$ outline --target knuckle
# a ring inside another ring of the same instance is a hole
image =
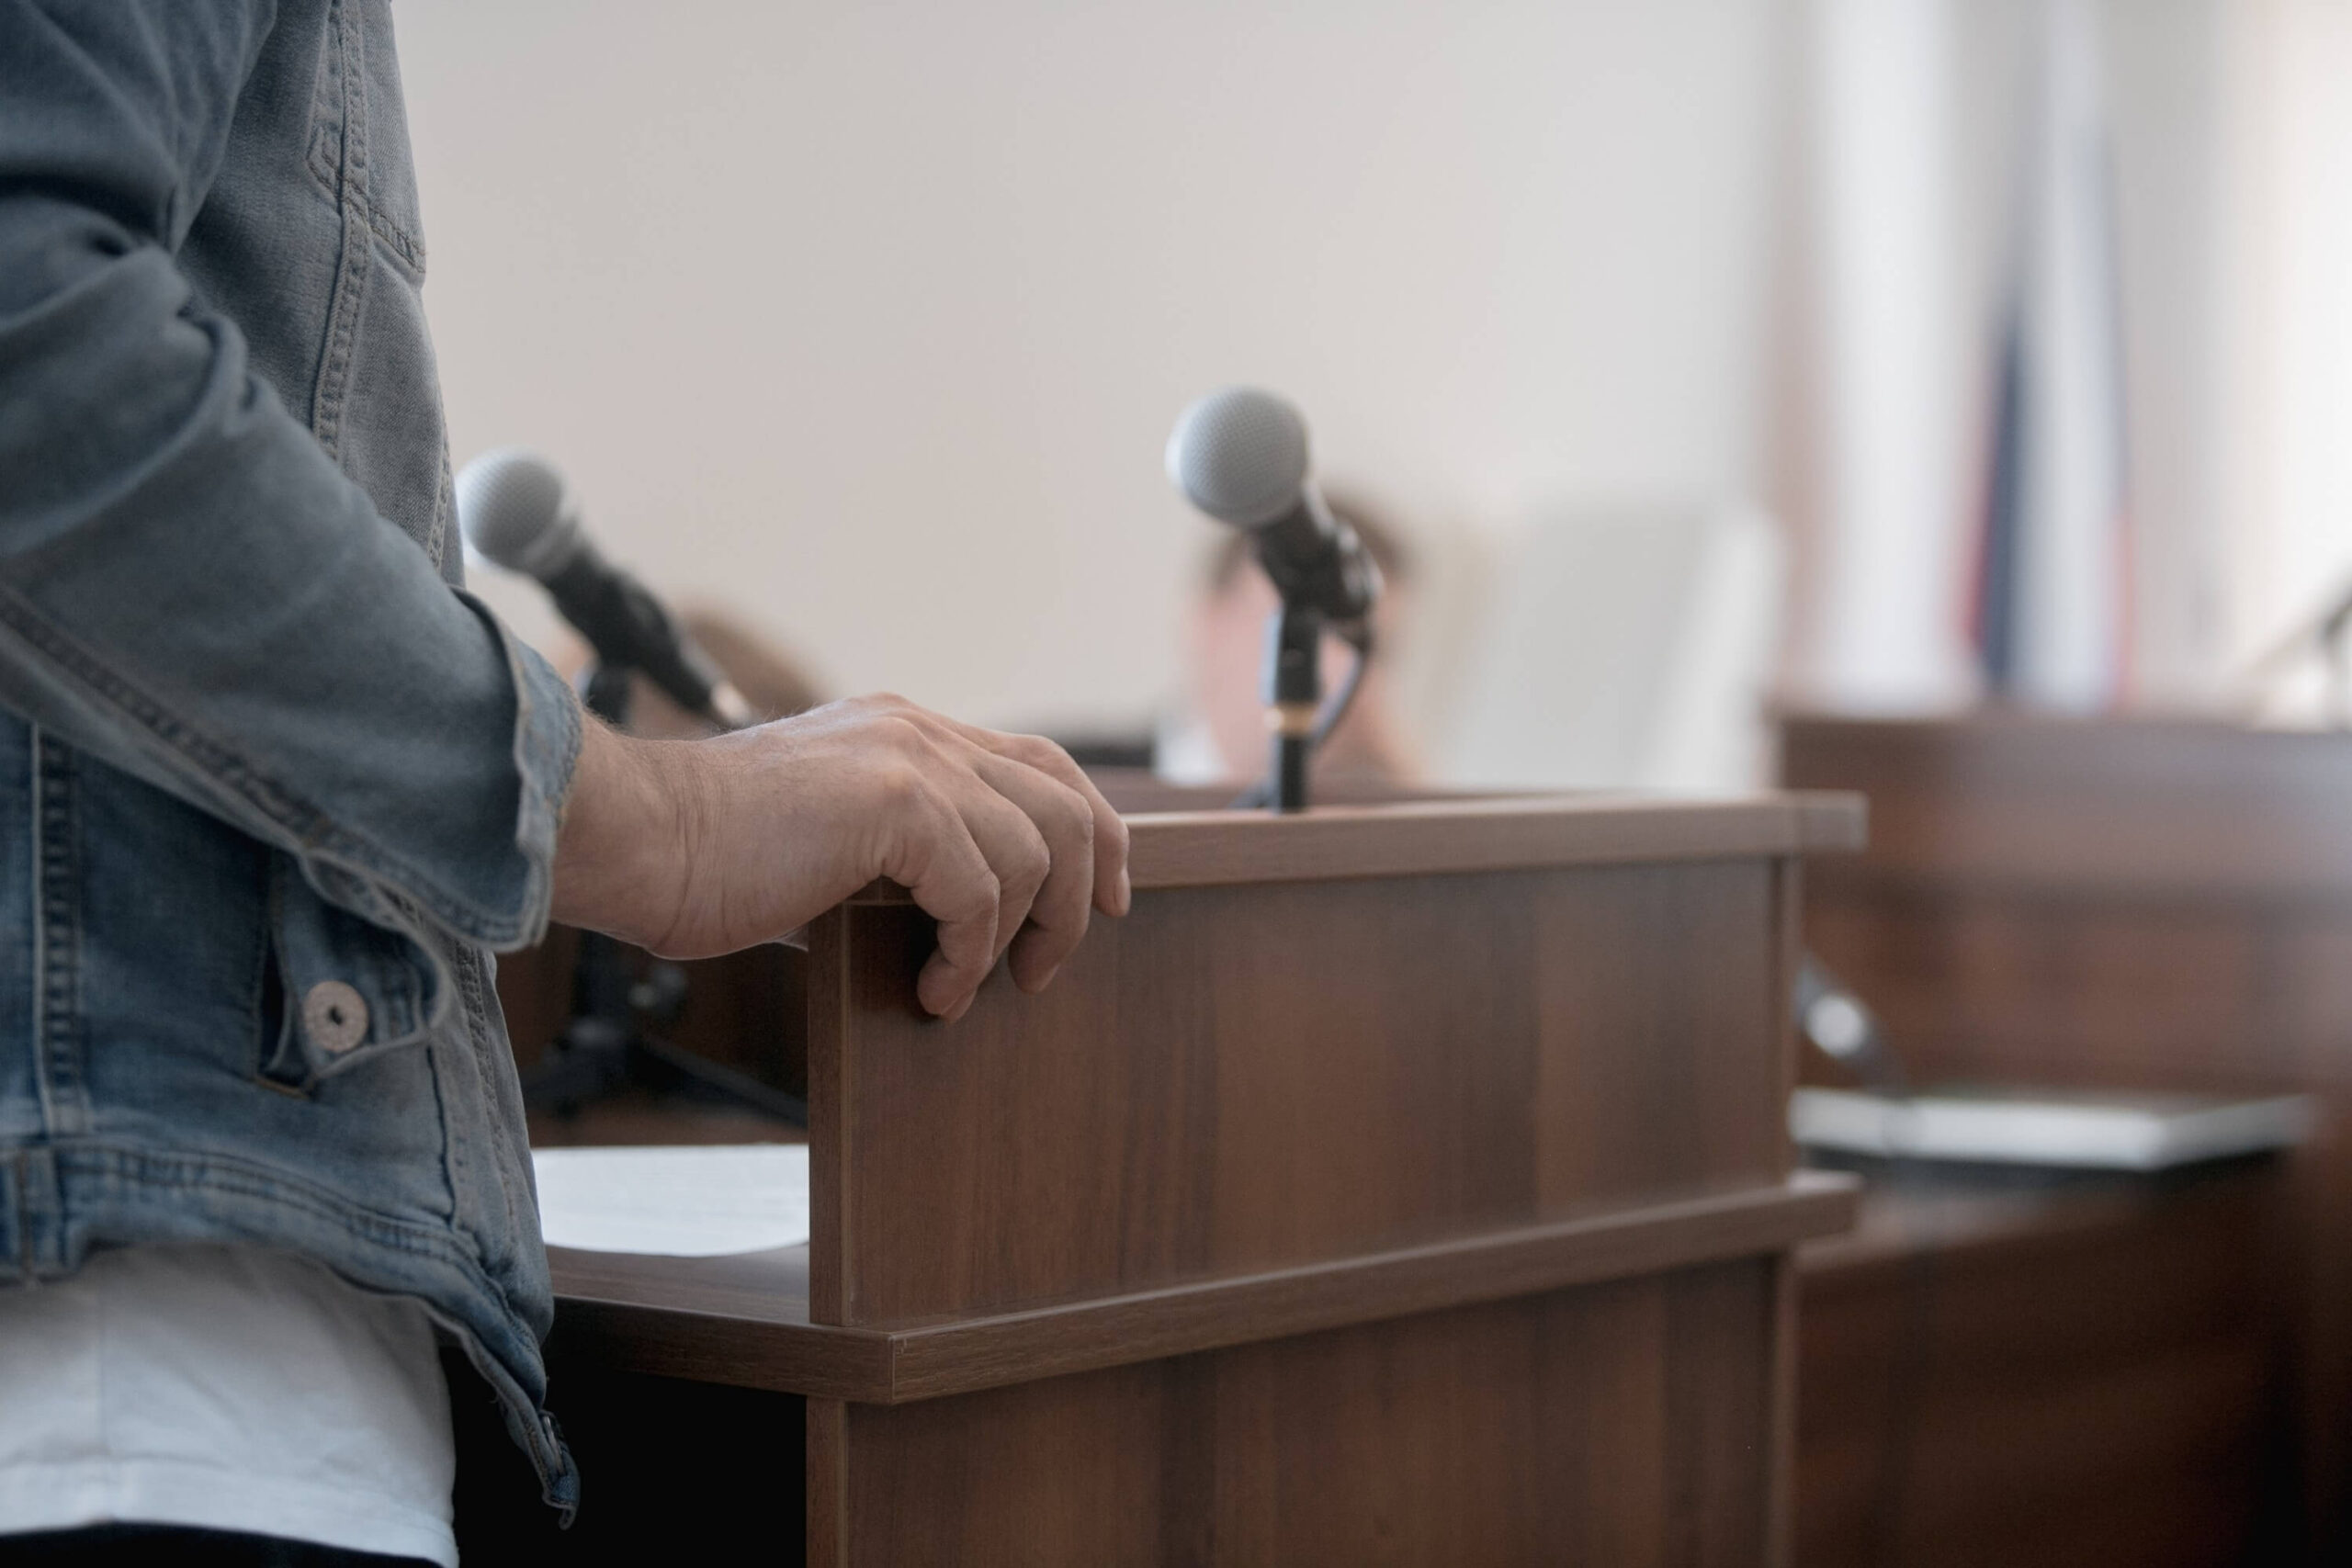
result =
[[[1052,874],[1053,857],[1041,840],[1023,844],[1013,865],[1007,868],[1007,889],[1023,897],[1032,897],[1043,886]]]
[[[894,694],[889,696],[889,711],[906,722],[927,733],[939,728],[941,722],[940,716],[920,704]]]
[[[968,916],[976,919],[992,916],[1003,899],[1003,887],[999,878],[991,873],[983,871],[974,876],[968,894]]]
[[[883,768],[876,777],[876,792],[888,809],[902,813],[910,811],[924,802],[927,793],[925,783],[918,770],[905,762],[897,762]]]
[[[867,720],[877,724],[910,723],[923,712],[917,705],[895,693],[884,692],[870,694],[854,700],[854,705]]]
[[[1067,781],[1080,776],[1080,770],[1064,748],[1051,739],[1035,736],[1025,736],[1019,739],[1021,760],[1031,766]]]

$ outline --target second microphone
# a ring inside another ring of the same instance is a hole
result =
[[[581,525],[577,502],[559,470],[546,459],[523,448],[503,448],[480,456],[459,471],[454,485],[459,527],[475,550],[495,564],[538,580],[567,621],[587,640],[605,671],[640,671],[680,707],[724,728],[741,728],[757,721],[751,705],[692,642],[648,588],[597,551]]]

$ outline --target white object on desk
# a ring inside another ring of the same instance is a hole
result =
[[[2149,1171],[2290,1147],[2308,1137],[2314,1119],[2312,1104],[2302,1096],[2246,1100],[2177,1095],[1948,1089],[1905,1097],[1810,1088],[1794,1090],[1789,1109],[1789,1127],[1795,1141],[1811,1147],[1867,1156],[2056,1168]]]
[[[804,1145],[551,1148],[534,1150],[543,1233],[548,1245],[585,1250],[685,1257],[709,1257],[801,1245],[810,1238],[808,1148]]]

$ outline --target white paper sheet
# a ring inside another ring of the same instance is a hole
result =
[[[553,1148],[534,1150],[544,1235],[548,1245],[598,1251],[704,1258],[804,1244],[810,1235],[808,1149],[804,1144],[747,1145]]]

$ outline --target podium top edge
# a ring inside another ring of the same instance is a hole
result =
[[[1866,802],[1859,793],[1801,790],[1704,799],[1612,794],[1490,797],[1322,807],[1292,816],[1244,811],[1147,813],[1129,816],[1131,884],[1137,891],[1188,887],[1789,855],[1859,851],[1867,840]],[[904,902],[908,895],[894,885],[877,882],[850,902]]]

